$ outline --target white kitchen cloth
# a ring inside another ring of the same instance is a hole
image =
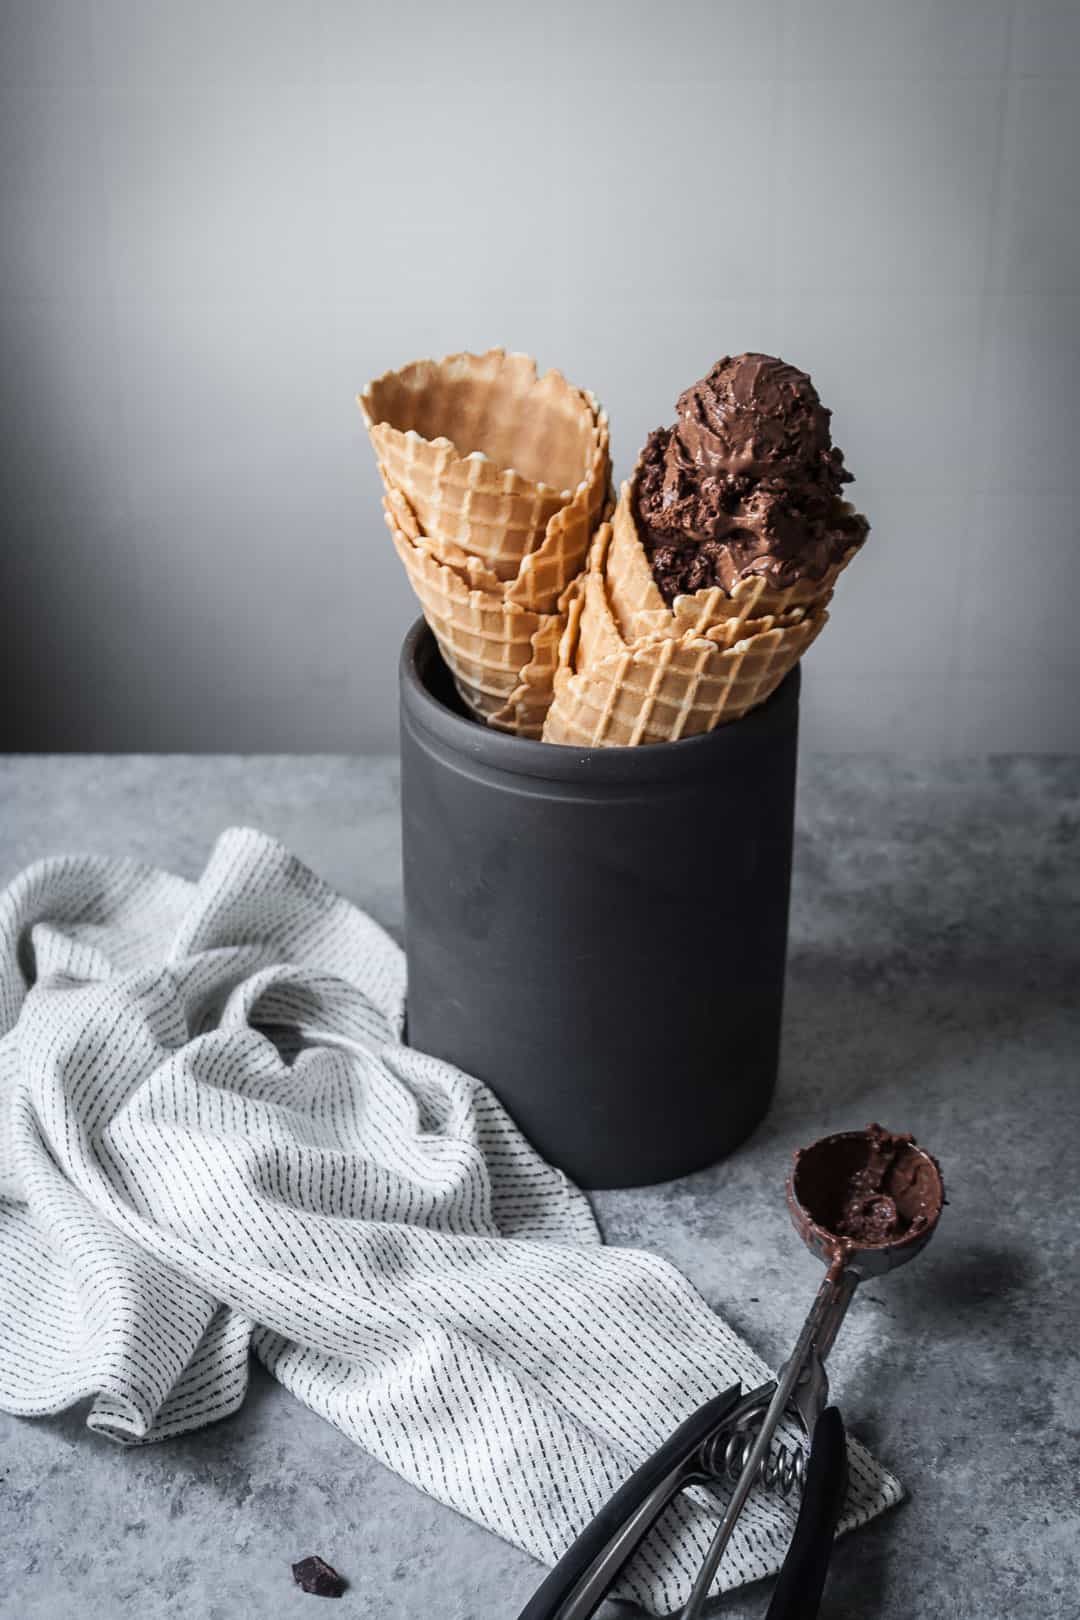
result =
[[[50,858],[29,867],[0,896],[0,1408],[23,1415],[53,1413],[91,1395],[89,1428],[125,1443],[162,1439],[226,1416],[244,1400],[249,1349],[300,1399],[409,1481],[547,1563],[553,1562],[623,1480],[698,1404],[736,1380],[754,1386],[768,1370],[671,1265],[648,1253],[604,1247],[585,1197],[538,1157],[482,1083],[401,1043],[405,986],[403,954],[372,920],[340,898],[271,838],[246,829],[222,835],[198,883],[121,859]],[[673,1507],[640,1554],[619,1590],[655,1614],[683,1603],[717,1520],[706,1497]],[[738,1585],[777,1570],[794,1526],[795,1508],[764,1490],[753,1493],[721,1568],[724,1586]],[[898,1484],[852,1441],[846,1529],[901,1499]]]

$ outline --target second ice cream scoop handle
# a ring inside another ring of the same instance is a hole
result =
[[[796,1528],[776,1584],[765,1620],[816,1620],[837,1525],[842,1510],[847,1482],[846,1438],[843,1422],[837,1407],[827,1407],[816,1421]]]
[[[553,1568],[518,1616],[518,1620],[588,1620],[609,1592],[617,1576],[675,1494],[700,1473],[700,1457],[703,1446],[725,1422],[741,1400],[741,1388],[737,1384],[695,1411],[643,1465],[620,1487]]]

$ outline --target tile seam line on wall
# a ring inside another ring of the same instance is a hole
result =
[[[732,72],[693,76],[630,75],[593,71],[579,76],[569,75],[561,82],[682,87],[715,83],[905,83],[910,82],[987,83],[1006,77],[1017,81],[1050,79],[1066,81],[1080,81],[1080,72],[1073,70],[1022,71],[1009,69],[976,73],[928,71],[894,72],[797,73],[787,72]],[[114,81],[89,80],[76,82],[0,81],[0,88],[40,92],[95,91],[138,95],[167,91],[208,94],[226,91],[233,95],[281,90],[315,91],[381,88],[410,89],[444,83],[438,75],[431,78],[378,76],[327,81],[255,80],[237,83],[233,80],[182,79]],[[536,87],[533,76],[502,76],[498,85]],[[490,76],[458,74],[454,77],[457,84],[481,84],[490,88]]]
[[[989,500],[996,488],[992,475],[980,478],[976,475],[977,429],[984,388],[989,327],[989,307],[994,268],[994,257],[1001,204],[1011,77],[1009,71],[1014,55],[1018,0],[1011,0],[1006,35],[1004,70],[998,87],[992,173],[983,243],[979,301],[976,310],[975,350],[971,389],[972,431],[969,470],[973,478],[973,510],[980,529],[981,543],[977,543],[975,555],[980,561],[985,557],[988,544],[989,525],[986,520],[989,509]],[[971,634],[971,609],[958,576],[954,585],[953,612],[957,633],[950,637],[946,672],[951,698],[954,703],[958,677],[962,672],[961,645],[965,629]]]
[[[851,287],[839,293],[819,285],[794,285],[786,290],[785,297],[836,300],[942,300],[980,302],[988,296],[996,300],[1027,300],[1034,296],[1046,301],[1080,300],[1080,286],[1051,288],[1004,288],[991,283],[984,288],[937,292],[924,287],[902,286]],[[148,290],[144,307],[172,310],[227,312],[235,311],[292,312],[308,315],[321,314],[325,305],[275,297],[267,300],[155,294]],[[112,299],[109,293],[80,295],[7,292],[0,296],[0,307],[10,309],[107,307]],[[745,294],[733,294],[720,299],[688,300],[677,305],[654,305],[602,297],[602,308],[622,311],[661,308],[700,310],[706,312],[755,297],[749,289]],[[361,301],[333,300],[334,308],[378,314],[409,313],[414,305],[370,304]],[[545,309],[542,305],[526,304],[516,306],[523,314]],[[580,304],[587,311],[590,306],[586,298]]]
[[[592,72],[578,79],[570,77],[559,82],[566,84],[612,85],[655,88],[699,88],[711,85],[814,84],[993,84],[1006,77],[1013,80],[1080,82],[1080,72],[1003,73],[999,71],[984,73],[851,73],[837,74],[731,73],[692,77],[631,76]],[[245,92],[283,88],[310,89],[312,85],[254,85],[235,87],[224,80],[220,85],[199,80],[90,87],[130,94],[165,91],[207,94],[221,90]],[[325,87],[332,90],[370,91],[374,88],[414,91],[443,83],[441,79],[395,78],[338,80]],[[457,74],[455,84],[490,88],[489,77]],[[499,86],[536,88],[534,78],[500,78]],[[58,90],[80,87],[54,86]]]
[[[1004,79],[1017,80],[1033,80],[1052,79],[1071,82],[1080,80],[1080,72],[1075,70],[1056,72],[1049,71],[1021,72],[1009,68],[982,73],[913,72],[909,73],[879,73],[869,72],[834,74],[781,73],[774,77],[785,83],[849,83],[853,84],[874,83],[942,82],[953,83],[994,83]]]

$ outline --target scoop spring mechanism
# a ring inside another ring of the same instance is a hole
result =
[[[787,1498],[797,1487],[800,1492],[804,1487],[806,1479],[807,1455],[804,1450],[775,1441],[773,1446],[758,1466],[757,1483]],[[713,1466],[715,1476],[723,1475],[731,1484],[737,1481],[748,1461],[757,1437],[758,1427],[731,1433],[723,1447],[723,1456],[719,1467]],[[717,1446],[724,1437],[717,1436]]]

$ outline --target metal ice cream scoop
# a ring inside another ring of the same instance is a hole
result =
[[[745,1501],[756,1486],[802,1494],[798,1523],[768,1610],[767,1620],[808,1620],[816,1614],[846,1485],[846,1441],[838,1410],[829,1407],[825,1361],[859,1281],[892,1270],[918,1255],[932,1235],[946,1199],[937,1161],[912,1141],[874,1127],[831,1135],[798,1152],[787,1185],[788,1204],[799,1235],[828,1268],[790,1356],[773,1380],[744,1395],[738,1384],[706,1403],[625,1483],[561,1559],[520,1614],[519,1620],[589,1620],[670,1501],[687,1486],[734,1482],[733,1491],[681,1618],[698,1619]],[[796,1451],[774,1444],[777,1426],[786,1413],[800,1421],[808,1449]]]

